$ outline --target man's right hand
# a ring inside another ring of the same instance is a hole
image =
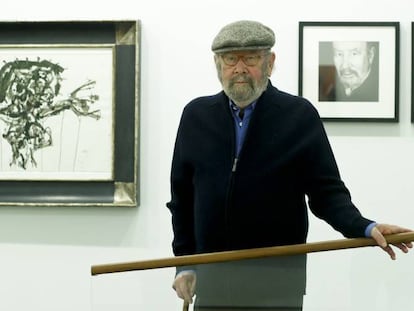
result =
[[[190,304],[193,302],[192,296],[193,297],[194,296],[196,283],[196,273],[193,271],[183,271],[179,273],[178,273],[175,278],[173,284],[173,288],[176,292],[178,297],[179,297],[184,300]]]

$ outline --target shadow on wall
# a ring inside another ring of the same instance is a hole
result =
[[[99,207],[19,207],[0,207],[0,243],[43,244],[58,244],[63,245],[86,246],[90,245],[107,247],[122,246],[128,241],[129,234],[133,229],[135,220],[140,208]]]
[[[324,125],[329,136],[341,136],[364,137],[401,137],[401,132],[400,125],[397,123],[386,123],[364,122],[333,122],[325,121]]]

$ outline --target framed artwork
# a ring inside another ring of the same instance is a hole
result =
[[[398,122],[399,98],[399,22],[299,22],[299,94],[312,102],[323,120],[332,121],[371,121]]]
[[[0,205],[138,206],[138,139],[140,22],[130,20],[126,21],[0,22]]]

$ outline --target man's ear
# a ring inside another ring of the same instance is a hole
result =
[[[369,61],[371,65],[373,61],[375,56],[375,47],[373,46],[371,46],[369,50],[368,57],[369,55]]]
[[[267,74],[270,78],[271,75],[274,67],[276,56],[277,55],[273,52],[272,51],[269,59],[269,66]]]

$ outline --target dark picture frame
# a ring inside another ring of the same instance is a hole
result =
[[[312,102],[324,121],[398,122],[399,118],[399,22],[316,22],[310,21],[308,22],[299,22],[299,84],[298,93]]]
[[[414,38],[414,22],[411,22],[411,123],[414,123],[414,62]]]
[[[138,183],[139,133],[139,118],[140,20],[135,20],[110,21],[50,21],[0,22],[0,80],[0,138],[2,175],[0,179],[0,206],[103,206],[136,207],[139,203]]]

